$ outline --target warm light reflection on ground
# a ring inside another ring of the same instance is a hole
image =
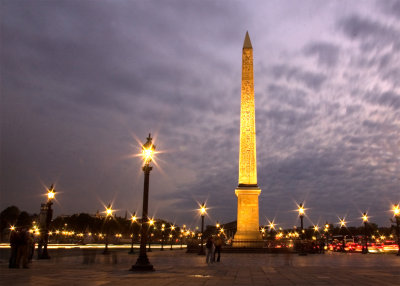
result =
[[[48,249],[98,249],[102,249],[106,246],[103,244],[84,244],[86,245],[78,244],[48,244]],[[121,244],[113,245],[115,244],[110,244],[109,243],[108,248],[121,249],[130,249],[132,245],[128,244]],[[8,243],[0,243],[0,249],[6,249],[11,247]],[[152,248],[156,249],[161,248],[161,244],[151,244],[151,248]],[[179,249],[181,248],[180,244],[178,245],[173,245],[172,248]],[[167,247],[171,248],[170,244],[164,244],[164,248]],[[136,244],[133,248],[140,248],[140,244]],[[182,247],[186,249],[186,245],[183,245]],[[37,244],[36,247],[37,249]]]

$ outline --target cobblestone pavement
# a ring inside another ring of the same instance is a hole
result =
[[[102,255],[99,250],[97,254],[93,251],[84,253],[78,250],[55,250],[49,254],[53,257],[49,260],[34,260],[30,265],[30,269],[9,269],[3,253],[0,265],[0,285],[139,285],[143,286],[170,285],[247,285],[361,285],[400,285],[400,257],[390,254],[370,254],[366,255],[358,254],[329,253],[322,255],[299,256],[295,254],[263,254],[223,253],[221,263],[205,264],[205,257],[194,254],[186,254],[184,250],[164,251],[154,251],[149,254],[149,259],[157,271],[149,273],[135,273],[128,270],[135,262],[138,255],[129,255],[126,250],[115,251],[108,255]]]

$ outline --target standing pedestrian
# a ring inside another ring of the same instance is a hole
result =
[[[33,234],[28,234],[28,263],[32,263],[31,262],[33,258],[35,246],[35,240]]]
[[[22,262],[23,269],[24,268],[29,268],[28,265],[28,243],[29,238],[28,237],[28,233],[26,230],[26,228],[22,228],[20,232],[19,233],[18,237],[17,256],[17,268],[19,268]]]
[[[212,254],[213,242],[212,237],[210,237],[207,239],[206,246],[206,262],[207,264],[212,263],[212,259],[213,253]]]
[[[222,239],[220,236],[216,237],[214,244],[215,244],[215,251],[214,258],[216,253],[218,255],[216,261],[219,262],[220,262],[220,255],[223,242],[222,243]]]
[[[15,229],[16,230],[12,230],[10,234],[10,241],[11,253],[9,261],[9,268],[16,268],[17,266],[17,259],[18,241],[18,237],[19,235],[17,230]]]

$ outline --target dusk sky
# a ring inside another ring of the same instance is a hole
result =
[[[193,227],[199,224],[198,203],[206,201],[209,208],[206,224],[236,221],[237,201],[234,191],[238,183],[239,123],[240,115],[241,56],[245,32],[249,31],[254,51],[254,76],[256,111],[258,184],[262,190],[259,200],[261,225],[273,219],[283,228],[299,224],[295,203],[305,201],[308,216],[304,225],[334,223],[344,216],[350,225],[361,226],[361,212],[368,211],[372,221],[389,227],[391,205],[400,201],[400,1],[223,1],[96,1],[92,0],[46,1],[0,0],[1,135],[0,208],[14,205],[31,213],[38,213],[48,185],[56,183],[55,215],[103,211],[103,205],[112,201],[120,216],[133,211],[141,212],[143,189],[143,175],[140,158],[135,156],[151,131],[158,153],[150,179],[149,214]]]

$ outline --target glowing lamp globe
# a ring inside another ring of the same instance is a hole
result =
[[[204,203],[203,205],[201,205],[200,209],[200,213],[203,217],[204,216],[206,212],[206,207]]]
[[[52,184],[48,190],[47,194],[48,200],[49,201],[50,201],[55,198],[55,190],[53,184]]]
[[[300,204],[298,208],[299,216],[304,216],[305,214],[305,210],[303,204]]]
[[[153,146],[151,135],[150,133],[149,136],[147,139],[146,143],[142,145],[142,155],[144,162],[145,165],[147,165],[152,161],[155,151],[156,146],[154,144]]]
[[[394,214],[394,216],[399,216],[400,214],[400,209],[399,205],[394,205],[392,210]]]

